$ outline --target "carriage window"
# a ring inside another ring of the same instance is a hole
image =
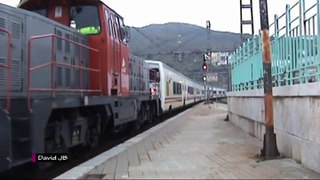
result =
[[[188,94],[192,94],[190,95],[194,94],[194,88],[192,87],[188,87]]]
[[[176,82],[173,82],[173,94],[178,95],[180,95],[182,93],[181,88],[181,84]]]
[[[101,29],[100,22],[99,18],[98,11],[97,7],[92,5],[86,5],[84,6],[72,6],[70,9],[70,13],[71,21],[73,24],[73,25],[80,33],[88,35],[91,35],[100,33]]]

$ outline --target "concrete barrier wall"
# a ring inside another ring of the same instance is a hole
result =
[[[287,157],[290,157],[301,163],[307,167],[319,173],[320,173],[320,83],[308,83],[310,84],[305,84],[273,88],[274,102],[274,126],[277,139],[277,145],[281,154]],[[247,132],[262,140],[265,132],[264,119],[264,96],[263,89],[252,90],[237,92],[231,92],[227,93],[228,99],[228,113],[230,121]]]

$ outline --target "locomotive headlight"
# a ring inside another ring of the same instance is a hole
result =
[[[152,95],[156,95],[157,91],[156,88],[151,88],[151,91]]]

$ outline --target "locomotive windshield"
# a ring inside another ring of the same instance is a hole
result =
[[[70,9],[70,17],[71,19],[70,26],[77,29],[80,33],[88,35],[96,34],[100,33],[100,23],[99,19],[98,10],[96,6],[92,5],[86,5],[82,6],[72,6]]]
[[[45,9],[33,9],[35,10],[30,10],[33,12],[41,15],[47,17],[47,10]]]

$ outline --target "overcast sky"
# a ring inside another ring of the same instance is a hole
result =
[[[151,24],[160,24],[170,22],[180,22],[198,25],[204,27],[206,26],[206,21],[210,19],[212,30],[225,31],[240,33],[240,0],[103,0],[107,5],[118,12],[122,16],[123,16],[127,25],[137,27],[142,27]],[[270,25],[274,19],[274,14],[280,15],[284,13],[286,4],[294,5],[299,0],[268,0],[269,18]],[[254,20],[255,34],[257,34],[260,27],[259,0],[253,0],[254,6]],[[16,6],[20,0],[0,0],[0,3]],[[244,14],[244,19],[249,19],[249,9]],[[246,33],[250,33],[249,25],[243,32]],[[315,0],[305,0],[308,2],[315,2]],[[243,2],[249,2],[249,0],[243,0]]]

